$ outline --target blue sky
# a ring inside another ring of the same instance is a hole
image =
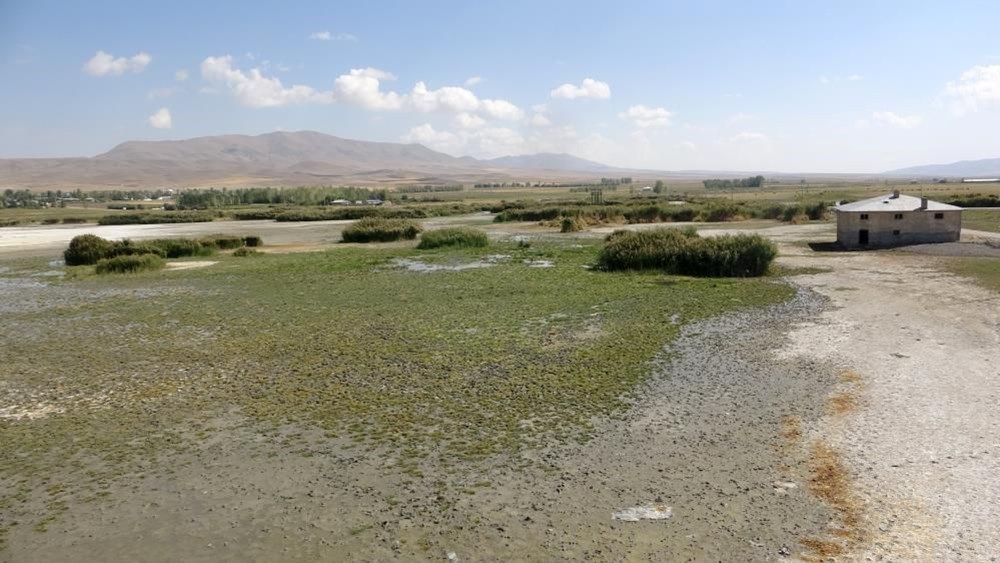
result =
[[[96,155],[123,141],[307,129],[362,140],[419,142],[451,154],[487,157],[534,152],[565,152],[615,165],[664,169],[740,169],[792,171],[869,172],[916,164],[1000,156],[1000,43],[996,36],[999,2],[503,2],[289,2],[267,5],[244,2],[63,2],[0,0],[0,156],[7,157]]]

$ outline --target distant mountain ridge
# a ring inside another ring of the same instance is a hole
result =
[[[358,141],[311,131],[294,132],[276,132],[259,135],[222,135],[163,141],[127,141],[93,158],[0,159],[0,186],[50,187],[80,185],[120,186],[295,185],[326,183],[346,184],[431,183],[466,182],[487,178],[502,179],[541,177],[579,177],[583,174],[606,173],[620,170],[566,154],[543,154],[510,156],[489,160],[451,156],[417,144]]]
[[[915,166],[885,172],[884,175],[901,176],[973,177],[1000,177],[1000,158],[989,158],[991,159],[969,160],[959,161],[951,163]]]

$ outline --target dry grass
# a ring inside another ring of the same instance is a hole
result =
[[[837,415],[842,415],[854,409],[857,405],[857,400],[853,392],[845,392],[834,395],[830,400],[829,409],[832,414]]]
[[[818,561],[846,554],[862,542],[865,536],[862,526],[862,518],[860,501],[854,493],[849,473],[843,463],[839,452],[821,440],[816,440],[811,444],[809,464],[810,468],[809,491],[815,496],[831,506],[836,515],[838,527],[830,529],[830,537],[820,538],[806,538],[799,541],[808,551],[804,559],[808,561]]]

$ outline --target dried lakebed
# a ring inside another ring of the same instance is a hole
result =
[[[212,419],[196,449],[170,456],[167,473],[150,467],[114,481],[104,489],[105,501],[72,505],[45,534],[16,526],[1,557],[19,561],[92,560],[327,560],[334,557],[352,560],[445,560],[450,553],[459,560],[764,560],[802,553],[801,538],[821,537],[838,514],[810,492],[810,460],[788,425],[790,420],[801,435],[825,413],[827,393],[837,376],[831,367],[806,359],[778,355],[790,326],[815,316],[825,305],[815,293],[800,290],[793,300],[764,309],[750,310],[688,325],[660,359],[650,380],[634,396],[632,407],[618,418],[597,423],[591,441],[524,451],[532,463],[522,467],[484,462],[424,466],[420,478],[399,470],[399,457],[382,450],[358,450],[346,441],[296,427],[264,433],[235,410]],[[669,508],[670,518],[632,522],[612,519],[612,514],[646,506]],[[440,486],[455,470],[475,476],[458,500]]]

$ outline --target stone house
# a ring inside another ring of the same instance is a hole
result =
[[[880,196],[837,206],[835,210],[837,218],[837,242],[845,248],[875,248],[927,243],[954,242],[959,240],[961,231],[961,216],[962,208],[930,200],[926,198],[903,195],[897,190],[890,195]]]

